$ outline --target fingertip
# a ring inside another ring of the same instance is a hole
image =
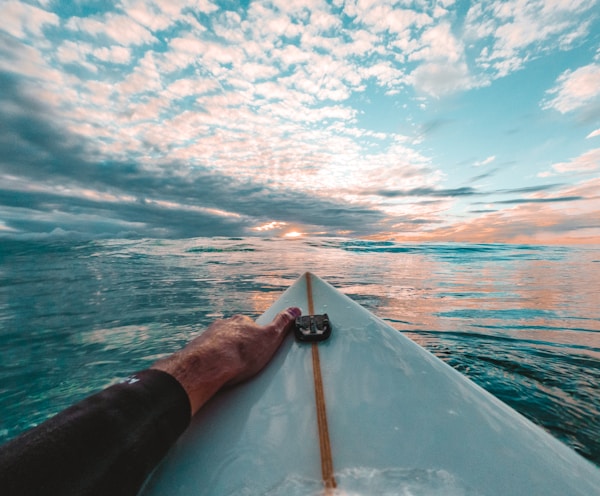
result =
[[[283,329],[292,323],[295,319],[301,315],[301,309],[294,307],[290,307],[285,310],[281,311],[273,320],[271,324],[277,328]]]
[[[302,315],[302,311],[300,308],[296,307],[290,307],[286,310],[294,319],[301,316]]]

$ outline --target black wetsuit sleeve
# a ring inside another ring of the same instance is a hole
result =
[[[76,404],[40,425],[0,447],[0,494],[5,496],[56,495],[135,495],[146,478],[190,423],[190,404],[186,392],[175,378],[164,372],[151,369],[135,374],[122,383],[115,385]]]

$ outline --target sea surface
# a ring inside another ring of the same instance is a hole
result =
[[[333,238],[198,238],[172,241],[150,239],[83,241],[60,239],[31,241],[0,239],[0,443],[41,422],[76,401],[148,365],[179,348],[216,319],[242,313],[256,318],[300,275],[308,269],[342,290],[346,294],[592,461],[600,466],[600,247],[568,247],[491,244],[404,244]]]

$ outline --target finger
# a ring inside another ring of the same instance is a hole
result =
[[[270,326],[279,331],[283,331],[289,325],[298,317],[300,316],[302,312],[299,308],[295,307],[291,307],[283,311],[278,314],[269,325]]]

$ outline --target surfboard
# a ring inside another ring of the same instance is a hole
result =
[[[558,440],[315,275],[306,272],[257,320],[265,325],[280,311],[290,306],[299,306],[305,314],[328,314],[332,331],[328,340],[318,343],[299,342],[290,334],[267,367],[254,379],[218,394],[194,417],[190,426],[145,483],[141,495],[319,495],[323,494],[456,495],[600,495],[600,469]]]

